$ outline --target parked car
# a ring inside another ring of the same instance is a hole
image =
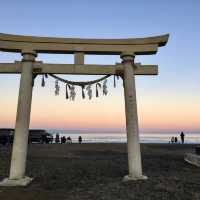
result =
[[[0,144],[6,145],[8,143],[12,143],[13,141],[14,129],[6,128],[1,128],[0,131]]]
[[[53,136],[46,131],[41,129],[42,130],[38,129],[31,129],[29,132],[29,142],[34,143],[52,143],[53,141]]]
[[[53,141],[53,136],[46,131],[41,129],[30,129],[29,131],[29,135],[28,142],[31,143],[52,143]],[[2,144],[4,145],[8,143],[13,143],[14,135],[14,129],[10,129],[6,128],[7,129],[0,129],[0,144]]]

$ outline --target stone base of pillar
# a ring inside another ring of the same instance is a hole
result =
[[[21,179],[11,179],[7,178],[3,179],[0,183],[0,186],[7,186],[5,187],[9,186],[7,187],[20,186],[26,186],[34,179],[29,177],[25,177]]]
[[[148,178],[148,177],[143,175],[139,177],[132,177],[128,175],[126,175],[125,177],[124,175],[123,182],[135,181],[142,180],[147,180]]]

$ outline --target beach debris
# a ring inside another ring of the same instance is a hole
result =
[[[186,153],[184,157],[184,160],[189,163],[198,167],[200,167],[200,155],[199,155],[192,153]]]

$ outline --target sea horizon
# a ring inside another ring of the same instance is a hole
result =
[[[94,133],[82,131],[79,132],[66,130],[48,129],[46,131],[54,135],[59,134],[60,137],[64,136],[66,137],[70,136],[72,140],[74,143],[78,143],[78,137],[82,135],[83,141],[83,142],[88,143],[126,143],[127,139],[126,132],[92,132]],[[177,137],[178,141],[179,144],[180,142],[180,132],[167,132],[147,132],[140,132],[139,137],[140,135],[140,143],[169,143],[172,137]],[[200,144],[200,132],[195,133],[191,132],[184,132],[185,134],[185,143],[188,144]]]
[[[45,131],[51,134],[52,134],[55,139],[55,134],[59,134],[60,137],[65,136],[65,137],[69,137],[70,136],[73,142],[74,143],[78,143],[78,136],[82,136],[84,144],[85,143],[126,143],[127,141],[127,136],[125,131],[113,130],[105,130],[77,129],[52,129],[38,128],[36,129],[39,130],[47,130]],[[144,131],[140,131],[139,135],[140,137],[140,143],[170,143],[172,137],[177,137],[178,141],[179,144],[180,142],[180,135],[181,131],[168,131],[170,132],[164,131],[148,131],[150,132]],[[185,143],[188,144],[200,144],[200,131],[198,132],[194,132],[184,131],[185,137]],[[0,128],[1,129],[11,129],[6,127],[7,128]],[[31,128],[33,130],[37,128],[35,128]]]

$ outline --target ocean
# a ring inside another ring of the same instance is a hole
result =
[[[127,142],[126,133],[99,133],[89,133],[77,131],[77,134],[74,130],[70,132],[69,130],[65,131],[66,130],[46,130],[50,133],[54,135],[54,139],[57,132],[61,138],[63,136],[67,137],[70,136],[72,140],[73,143],[78,143],[78,137],[81,136],[83,140],[83,143],[125,143]],[[140,133],[140,143],[169,143],[169,142],[173,136],[178,138],[178,142],[180,143],[180,133]],[[200,133],[184,133],[185,135],[185,143],[188,144],[200,144]]]

